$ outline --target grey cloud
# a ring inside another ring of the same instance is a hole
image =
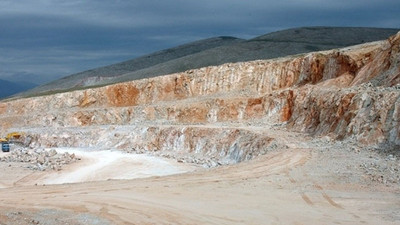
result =
[[[8,3],[8,7],[0,7],[0,15],[39,16],[59,19],[65,21],[64,23],[55,23],[51,20],[35,24],[47,27],[53,24],[60,26],[74,24],[130,29],[168,26],[193,26],[205,24],[217,24],[221,26],[241,24],[246,24],[250,25],[264,23],[268,20],[276,20],[275,16],[284,15],[288,16],[293,15],[299,16],[300,20],[316,14],[338,15],[356,23],[363,18],[368,18],[381,8],[385,10],[392,9],[400,4],[391,0],[381,1],[362,1],[358,0],[350,1],[341,0],[337,1],[306,0],[268,1],[251,1],[235,0],[215,1],[208,0],[200,1],[189,1],[185,0],[163,1],[152,0],[144,1],[96,1],[92,0],[84,1],[40,1],[39,5],[36,1],[21,0]],[[352,14],[343,15],[350,10],[356,15],[365,14],[360,18]],[[286,20],[281,20],[280,23],[285,24]],[[374,19],[379,21],[379,17]],[[335,22],[330,20],[331,24]]]
[[[8,49],[0,49],[1,52],[9,52],[8,56],[0,55],[0,78],[4,78],[10,80],[29,80],[34,83],[38,83],[49,82],[56,78],[60,78],[67,75],[100,66],[118,62],[128,59],[132,57],[132,52],[122,50],[108,51],[91,51],[69,50],[65,50],[61,48],[46,48],[38,50],[17,50],[11,51]],[[13,79],[10,77],[19,75],[24,73],[25,77],[18,76]],[[40,75],[40,79],[36,78]]]
[[[223,35],[249,38],[282,29],[301,26],[354,26],[399,27],[400,4],[398,0],[354,0],[350,1],[294,0],[277,1],[259,0],[205,0],[201,1],[185,0],[153,0],[139,1],[117,0],[88,0],[84,1],[72,0],[1,0],[0,5],[0,51],[8,53],[0,55],[0,77],[22,74],[42,76],[46,81],[80,71],[132,58],[155,51],[204,38]]]

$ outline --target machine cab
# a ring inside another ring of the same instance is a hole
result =
[[[1,150],[4,152],[9,152],[10,150],[10,146],[8,142],[2,142],[0,143],[1,145]]]

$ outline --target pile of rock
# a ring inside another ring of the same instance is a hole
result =
[[[125,149],[125,152],[129,153],[138,154],[144,154],[152,156],[163,157],[169,159],[173,159],[180,163],[190,163],[200,165],[204,167],[205,168],[211,168],[223,165],[232,164],[232,163],[225,162],[221,160],[219,160],[215,157],[207,157],[194,154],[186,154],[174,152],[151,151],[147,151],[143,149],[138,149],[132,148],[130,149]]]
[[[171,151],[154,149],[150,150],[147,150],[143,148],[128,148],[123,150],[128,153],[139,154],[143,154],[171,159],[175,159],[178,163],[187,163],[196,164],[201,166],[205,168],[212,168],[221,166],[226,165],[230,165],[238,163],[244,161],[251,160],[258,156],[265,155],[269,152],[277,150],[286,149],[290,148],[285,144],[271,139],[272,141],[267,143],[259,148],[252,148],[255,150],[246,152],[241,150],[240,147],[236,148],[236,155],[235,152],[235,147],[237,144],[228,143],[232,146],[228,150],[215,150],[219,148],[208,147],[210,150],[206,152],[196,152],[196,149],[187,149],[187,151]],[[242,145],[244,145],[243,149],[251,144],[248,142]],[[234,157],[241,154],[246,154],[245,157]],[[226,154],[219,154],[222,152],[226,152]]]
[[[58,153],[56,150],[52,149],[48,151],[43,149],[36,149],[18,148],[11,151],[9,155],[0,158],[0,162],[14,162],[29,163],[28,169],[37,170],[43,171],[51,169],[56,171],[61,170],[63,166],[75,162],[80,159],[75,156],[75,154],[63,153]]]
[[[171,155],[162,154],[158,156],[168,158],[172,158],[176,160],[177,162],[182,163],[188,163],[200,165],[205,168],[212,168],[224,165],[234,164],[236,162],[226,160],[222,160],[215,157],[204,157],[200,156],[182,155],[177,156]]]
[[[377,157],[375,158],[371,156],[371,161],[369,162],[364,162],[360,164],[360,168],[364,170],[364,172],[372,181],[376,181],[385,184],[391,183],[394,184],[400,184],[400,173],[399,175],[400,167],[400,162],[397,158],[397,157],[391,154],[386,157],[386,158],[381,159],[383,158]]]

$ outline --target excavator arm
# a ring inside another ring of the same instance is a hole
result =
[[[6,140],[10,141],[9,140],[15,139],[19,139],[23,134],[24,133],[17,132],[13,132],[8,134],[7,133]]]

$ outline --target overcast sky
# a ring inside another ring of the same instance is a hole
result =
[[[216,36],[233,36],[243,38],[250,38],[281,29],[305,26],[350,26],[400,28],[400,0],[394,0],[282,0],[278,1],[260,0],[135,0],[128,1],[120,0],[87,0],[83,1],[69,0],[0,0],[0,79],[23,80],[38,83],[44,83],[73,73],[130,59],[159,50],[201,39]]]

